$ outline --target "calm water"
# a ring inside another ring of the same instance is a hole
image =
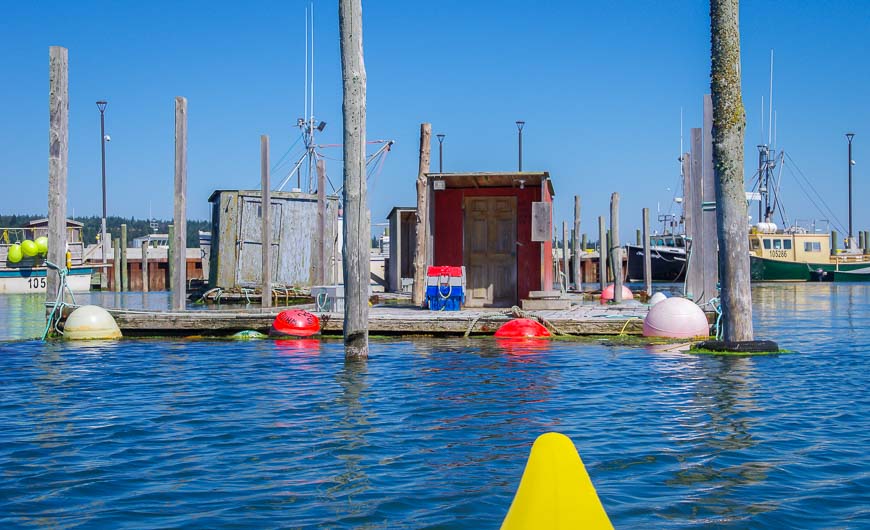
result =
[[[573,438],[615,526],[625,528],[765,527],[770,528],[857,528],[870,526],[870,403],[865,355],[870,339],[870,285],[768,285],[754,288],[756,330],[759,338],[773,338],[797,354],[762,357],[726,358],[659,353],[650,349],[556,342],[517,349],[489,339],[373,342],[368,364],[345,364],[340,343],[311,341],[211,342],[127,341],[86,345],[29,341],[0,343],[0,523],[1,528],[259,528],[292,527],[357,528],[497,528],[511,501],[534,437],[554,429]],[[0,311],[9,337],[40,334],[40,304],[0,297]],[[21,309],[30,307],[38,314],[27,324]]]

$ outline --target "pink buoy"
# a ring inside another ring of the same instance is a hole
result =
[[[615,289],[614,284],[608,284],[602,292],[601,297],[601,301],[602,303],[613,300],[614,296],[614,291]],[[623,285],[622,288],[622,296],[623,300],[630,300],[634,299],[632,291]]]
[[[502,325],[495,333],[495,338],[534,338],[547,337],[551,336],[550,332],[541,324],[534,320],[526,318],[520,318],[511,320]]]
[[[685,338],[705,337],[709,336],[709,325],[706,316],[699,306],[687,299],[678,297],[672,297],[661,301],[651,307],[643,322],[643,336],[650,337]]]
[[[316,334],[320,332],[320,323],[318,317],[313,314],[303,310],[293,309],[281,311],[274,320],[270,330],[270,335],[280,336],[307,337]]]

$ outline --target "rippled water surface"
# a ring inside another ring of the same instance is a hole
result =
[[[797,353],[762,357],[713,357],[657,352],[649,348],[561,342],[515,347],[491,339],[373,341],[368,364],[344,364],[341,343],[309,341],[201,342],[131,340],[91,344],[0,342],[0,528],[264,528],[287,527],[368,528],[497,528],[510,503],[535,436],[554,429],[573,438],[615,526],[625,528],[765,527],[770,528],[857,528],[870,526],[870,398],[865,354],[869,342],[870,285],[765,285],[753,288],[758,338],[772,338]],[[10,328],[39,328],[39,319],[28,315],[42,306],[0,297],[0,314]]]

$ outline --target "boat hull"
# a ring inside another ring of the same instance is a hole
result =
[[[684,281],[686,268],[686,255],[685,250],[676,248],[659,248],[653,247],[650,251],[650,257],[652,281],[673,282],[679,282]],[[637,282],[644,281],[643,269],[644,253],[643,247],[632,245],[627,245],[628,260],[628,281]]]
[[[808,263],[776,260],[750,255],[750,276],[752,281],[870,281],[870,263],[866,262],[848,263]]]
[[[13,294],[46,293],[46,269],[41,268],[0,269],[0,294]],[[92,269],[88,268],[72,269],[67,276],[67,284],[73,292],[90,292]]]

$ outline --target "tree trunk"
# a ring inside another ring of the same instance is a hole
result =
[[[343,148],[344,170],[343,201],[344,205],[343,230],[344,235],[343,266],[345,293],[344,325],[343,330],[346,360],[365,360],[368,356],[368,292],[370,273],[370,231],[367,211],[365,158],[366,98],[366,76],[363,57],[361,0],[339,0],[339,16],[343,86]]]
[[[428,244],[428,191],[426,174],[430,171],[430,166],[431,124],[424,122],[421,126],[418,175],[416,183],[417,199],[416,226],[416,242],[414,254],[414,273],[413,296],[412,300],[414,305],[421,307],[425,302],[427,256],[426,251]]]
[[[721,284],[721,300],[724,341],[747,341],[753,339],[747,227],[747,208],[744,189],[744,156],[745,114],[741,94],[740,40],[739,29],[739,0],[711,0],[710,8],[711,22],[711,88],[713,103],[713,160],[715,176],[719,254],[719,273]]]

